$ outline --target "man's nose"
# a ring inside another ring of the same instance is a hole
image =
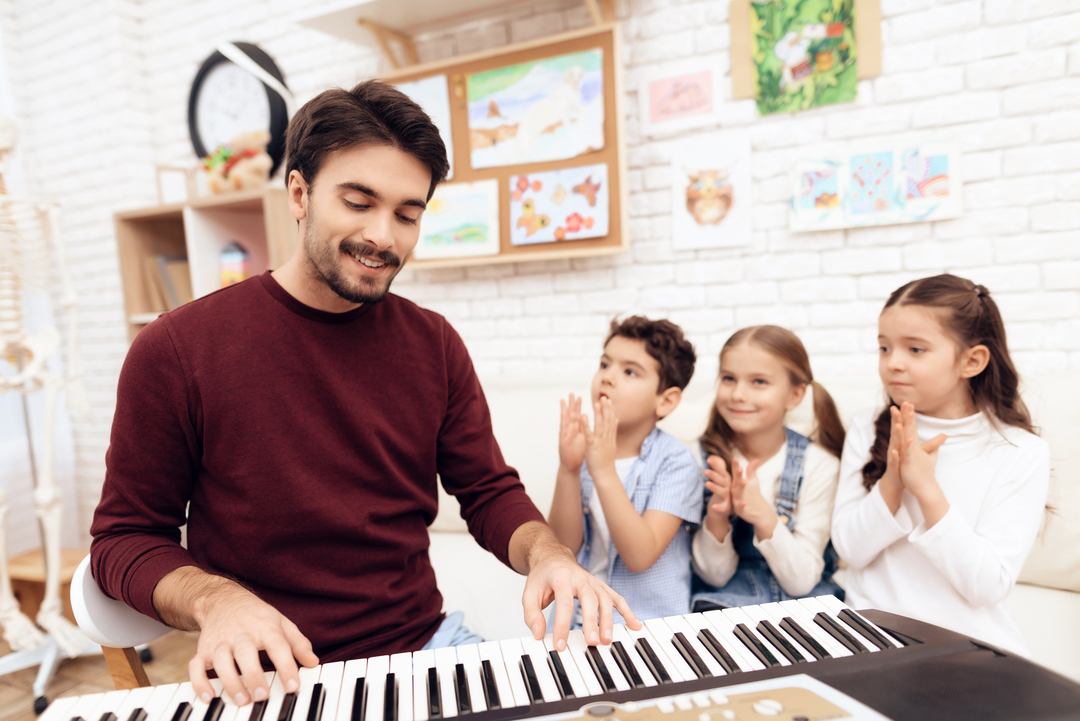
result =
[[[381,214],[377,214],[365,228],[362,233],[363,239],[380,251],[389,249],[393,243],[393,236],[390,225],[392,221],[390,218],[385,217]]]

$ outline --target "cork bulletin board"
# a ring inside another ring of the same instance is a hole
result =
[[[450,157],[451,177],[437,190],[421,223],[421,239],[412,262],[415,267],[446,267],[600,255],[624,252],[628,249],[620,42],[613,22],[534,41],[395,71],[381,78],[415,98],[439,126]],[[452,205],[469,210],[467,223],[451,215],[440,221],[439,212]],[[497,241],[488,230],[498,226]]]

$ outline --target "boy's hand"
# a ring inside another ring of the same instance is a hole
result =
[[[714,455],[707,458],[707,467],[704,471],[706,478],[705,486],[708,491],[712,493],[706,513],[705,524],[708,529],[716,539],[722,542],[726,537],[730,529],[730,516],[732,512],[732,504],[731,493],[732,479],[722,458]]]
[[[585,461],[588,471],[596,483],[603,483],[609,481],[619,482],[615,469],[616,437],[618,422],[611,401],[607,398],[602,398],[594,406],[595,421],[593,430],[589,429],[587,418],[581,416],[585,439]]]
[[[581,413],[581,398],[570,393],[568,401],[559,400],[561,413],[560,420],[559,448],[560,466],[564,470],[575,473],[579,472],[585,457],[586,440],[582,427],[587,428],[587,423],[583,424],[584,417]]]
[[[732,501],[734,512],[741,518],[755,526],[755,534],[761,541],[770,538],[779,520],[775,512],[762,496],[756,472],[761,464],[760,460],[755,459],[748,464],[744,472],[739,462],[733,458],[732,464],[734,473],[732,488]]]

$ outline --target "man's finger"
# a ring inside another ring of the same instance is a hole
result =
[[[214,649],[213,656],[214,669],[223,685],[224,692],[238,705],[243,705],[247,703],[248,697],[243,683],[237,671],[233,648],[229,643],[223,641]]]
[[[291,693],[299,690],[300,684],[298,669],[291,646],[283,634],[269,634],[263,639],[267,655],[274,667],[287,693]]]
[[[255,644],[248,641],[241,641],[236,644],[235,651],[235,657],[236,663],[239,667],[242,681],[252,701],[260,701],[266,698],[269,691],[259,657],[258,650]],[[230,696],[239,705],[244,705],[248,700],[241,701],[237,696]]]
[[[623,597],[619,594],[612,591],[612,600],[615,607],[623,617],[627,625],[634,630],[639,630],[643,627],[641,621],[639,621]]]
[[[304,667],[313,667],[319,664],[319,659],[313,651],[311,641],[300,632],[297,626],[287,618],[283,618],[281,625],[283,634],[291,649],[293,655]]]
[[[599,639],[601,643],[610,644],[613,639],[613,612],[612,614],[613,599],[609,596],[601,596],[599,603]]]
[[[214,690],[209,681],[206,671],[207,665],[212,662],[205,656],[201,655],[196,655],[189,663],[189,677],[194,691],[197,697],[201,699],[204,703],[208,703],[214,696]]]
[[[527,582],[522,601],[524,612],[524,619],[534,638],[538,640],[543,637],[545,627],[545,619],[542,610],[544,606],[537,591],[529,586]]]
[[[599,641],[599,614],[603,613],[600,603],[600,597],[586,584],[577,590],[577,597],[582,611],[582,628],[586,641],[590,645],[596,645]]]
[[[565,649],[573,613],[574,606],[572,593],[566,587],[555,587],[555,602],[556,606],[554,620],[553,639],[556,650],[560,651]]]

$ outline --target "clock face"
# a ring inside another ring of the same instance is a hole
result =
[[[232,138],[241,133],[270,128],[271,112],[268,96],[263,84],[251,74],[231,62],[225,61],[217,64],[208,72],[198,92],[195,110],[197,132],[208,154],[221,145],[227,144]]]

